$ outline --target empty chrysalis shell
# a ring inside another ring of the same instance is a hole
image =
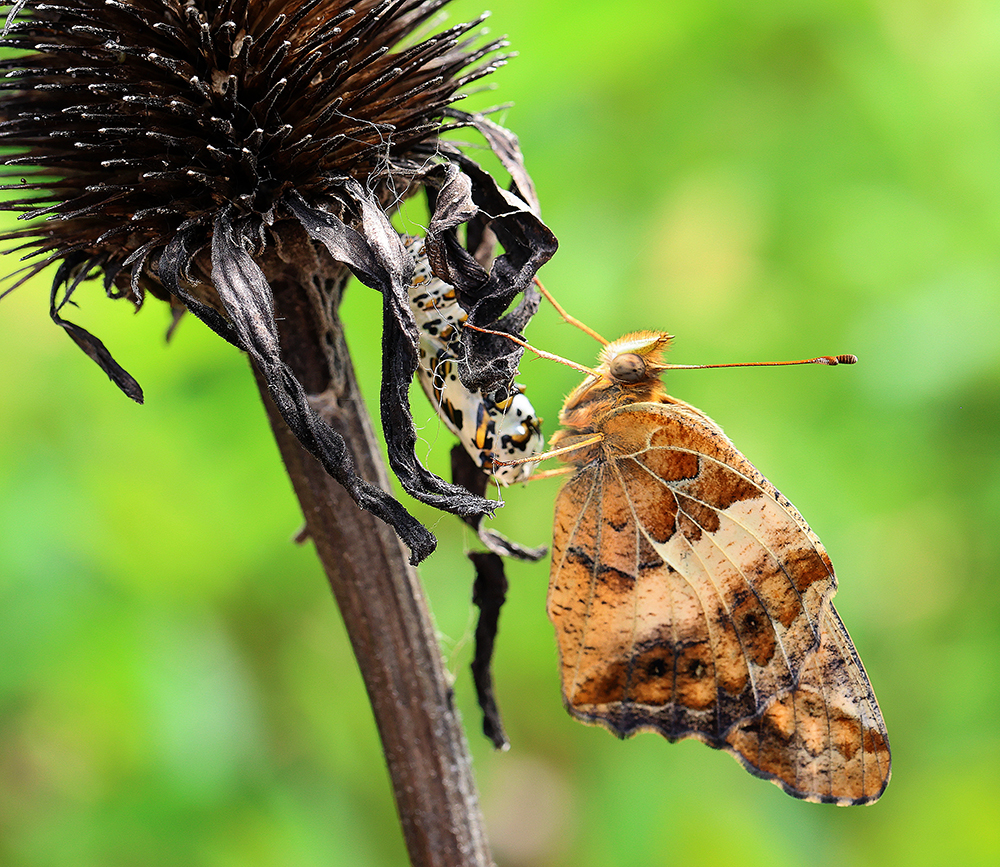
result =
[[[409,290],[409,300],[420,333],[418,379],[430,402],[444,423],[457,437],[478,466],[493,475],[500,484],[507,485],[526,480],[535,464],[493,467],[493,460],[510,461],[531,457],[543,451],[544,440],[537,415],[522,386],[516,383],[488,394],[467,389],[459,379],[457,358],[462,351],[460,334],[467,312],[459,305],[454,288],[433,276],[422,238],[403,236],[403,241],[415,264],[414,276]]]

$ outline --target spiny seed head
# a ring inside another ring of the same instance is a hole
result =
[[[211,220],[223,205],[270,224],[283,194],[293,190],[314,204],[338,193],[331,179],[349,175],[387,204],[396,193],[393,163],[432,152],[444,111],[462,87],[504,61],[494,53],[505,43],[493,42],[474,48],[463,38],[478,20],[399,47],[443,2],[365,0],[349,5],[341,0],[232,0],[220,3],[173,0],[75,0],[34,5],[30,17],[12,27],[5,44],[33,53],[6,58],[0,141],[22,149],[7,165],[39,167],[25,186],[33,195],[5,206],[23,208],[24,219],[48,218],[18,232],[39,255],[73,248],[88,257],[103,254],[105,268],[120,264],[146,245],[164,246],[184,222]],[[130,290],[124,275],[117,280],[124,292]]]
[[[0,65],[0,144],[15,149],[4,160],[15,196],[0,207],[17,212],[27,225],[1,235],[27,261],[12,289],[54,261],[57,265],[51,296],[51,316],[127,395],[141,402],[143,392],[98,338],[60,315],[82,280],[101,275],[107,295],[141,304],[146,292],[169,301],[177,314],[188,310],[251,357],[285,420],[306,448],[367,508],[392,524],[420,559],[434,541],[391,497],[358,478],[341,439],[314,411],[277,338],[273,284],[286,293],[331,283],[305,277],[299,287],[288,288],[287,259],[297,249],[296,273],[333,266],[381,292],[384,300],[382,413],[390,461],[405,489],[422,500],[466,516],[490,512],[492,504],[432,475],[417,462],[407,391],[417,364],[417,333],[406,290],[414,266],[387,217],[404,197],[423,188],[431,210],[425,244],[436,275],[454,286],[472,324],[520,331],[538,305],[530,280],[555,250],[556,240],[538,216],[538,204],[515,137],[484,117],[453,108],[462,88],[504,63],[503,41],[482,42],[471,34],[479,20],[426,36],[445,0],[68,0],[17,0],[8,16]],[[507,340],[469,331],[460,372],[469,389],[490,388],[511,381],[521,350]],[[511,177],[501,185],[440,132],[457,126],[478,130]],[[494,238],[505,252],[490,264]]]

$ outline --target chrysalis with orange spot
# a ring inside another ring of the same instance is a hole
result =
[[[454,289],[433,275],[420,238],[403,235],[403,242],[414,261],[415,269],[409,292],[410,302],[420,334],[418,379],[428,399],[444,423],[458,438],[478,467],[492,474],[500,484],[507,485],[526,480],[534,464],[499,465],[494,469],[493,460],[508,462],[532,457],[542,451],[544,442],[539,419],[522,386],[515,383],[508,389],[499,389],[489,394],[471,391],[464,386],[458,376],[458,356],[461,351],[460,330],[466,320],[466,312],[458,303]]]

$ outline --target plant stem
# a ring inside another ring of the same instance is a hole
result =
[[[279,415],[258,375],[257,380],[283,460],[302,508],[306,524],[338,604],[365,684],[380,734],[406,844],[413,867],[489,867],[493,864],[483,828],[466,740],[456,712],[425,598],[416,571],[409,565],[407,552],[389,526],[362,510],[300,445]],[[319,395],[316,408],[349,443],[359,475],[388,489],[387,475],[335,312],[347,274],[331,262],[321,264],[300,238],[269,270],[284,356],[308,391]]]

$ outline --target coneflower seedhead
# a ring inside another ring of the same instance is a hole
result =
[[[177,315],[188,310],[250,356],[287,423],[301,442],[360,504],[394,525],[418,560],[433,548],[433,537],[384,492],[358,478],[343,440],[314,412],[279,343],[273,293],[290,249],[308,247],[308,258],[321,259],[381,292],[384,300],[382,412],[391,465],[407,491],[423,501],[466,516],[489,511],[490,503],[429,473],[417,460],[407,391],[417,364],[418,337],[406,293],[413,266],[387,216],[406,195],[425,189],[431,212],[426,244],[436,275],[455,286],[472,324],[519,332],[538,304],[530,280],[555,249],[555,239],[537,215],[537,203],[514,136],[483,117],[454,110],[460,89],[504,62],[502,41],[481,44],[469,34],[479,20],[420,39],[415,34],[448,0],[124,0],[22,0],[11,7],[4,39],[6,79],[0,85],[0,143],[18,149],[5,162],[22,196],[4,204],[29,224],[3,236],[28,262],[14,286],[56,261],[50,314],[127,395],[141,402],[141,388],[94,335],[61,317],[62,310],[81,281],[100,276],[108,296],[141,305],[147,293],[169,302]],[[512,379],[520,351],[508,341],[469,331],[461,375],[470,388],[491,388]],[[462,126],[478,130],[512,177],[508,192],[440,132]],[[318,274],[301,293],[325,294],[334,316],[341,286]],[[488,267],[494,237],[505,252]],[[519,293],[526,297],[504,316]]]

